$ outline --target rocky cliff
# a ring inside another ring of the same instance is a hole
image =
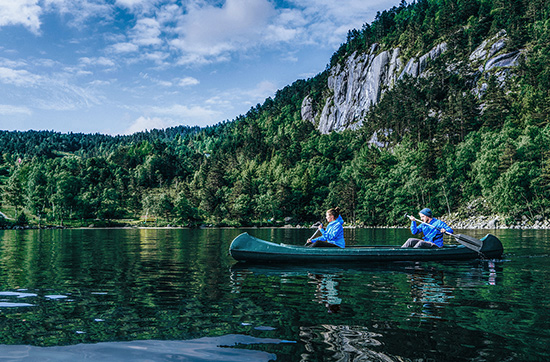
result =
[[[425,54],[407,59],[403,59],[401,49],[381,50],[379,44],[373,44],[367,53],[354,53],[343,62],[330,69],[327,85],[329,95],[326,99],[321,112],[315,113],[312,104],[312,100],[308,95],[303,99],[301,111],[302,119],[312,122],[316,125],[321,133],[359,128],[362,124],[366,114],[372,106],[378,103],[385,91],[397,85],[400,79],[406,76],[417,77],[425,76],[429,71],[429,61],[439,57],[449,49],[447,43],[441,43]],[[466,61],[470,72],[474,73],[478,81],[472,91],[481,98],[487,86],[484,81],[488,74],[495,74],[501,83],[505,81],[512,67],[516,66],[523,51],[519,50],[511,52],[505,51],[508,40],[506,32],[503,30],[491,38],[484,41],[469,55],[468,59],[454,59],[457,63]],[[448,70],[457,68],[452,64],[448,64]]]

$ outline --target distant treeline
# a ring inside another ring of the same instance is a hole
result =
[[[385,94],[380,103],[371,109],[360,130],[321,135],[312,124],[301,120],[301,101],[309,94],[314,101],[314,107],[319,107],[326,94],[327,71],[311,79],[297,81],[233,121],[206,128],[179,127],[124,136],[65,134],[47,131],[31,132],[0,132],[0,182],[3,186],[1,211],[10,210],[24,224],[31,217],[49,223],[145,218],[166,224],[264,225],[290,217],[296,222],[312,222],[320,219],[328,207],[341,206],[346,221],[370,225],[404,224],[403,214],[429,205],[437,215],[456,211],[467,217],[469,213],[497,213],[510,218],[541,215],[546,218],[550,212],[550,1],[504,0],[426,0],[400,6],[379,14],[374,22],[349,33],[348,40],[332,57],[331,64],[335,64],[354,51],[363,51],[376,41],[387,47],[399,45],[411,53],[427,49],[444,40],[451,45],[450,57],[461,59],[498,30],[505,29],[512,40],[510,47],[526,49],[525,59],[505,88],[495,79],[488,79],[488,88],[481,99],[471,93],[473,78],[460,72],[449,72],[446,66],[447,58],[432,64],[429,77],[403,80]],[[381,148],[368,142],[375,133],[387,145]]]

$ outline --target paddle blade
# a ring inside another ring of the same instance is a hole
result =
[[[474,238],[473,237],[461,234],[452,234],[459,243],[477,252],[479,252],[483,246],[483,242],[481,240]]]

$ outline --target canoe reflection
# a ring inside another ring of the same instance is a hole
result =
[[[231,285],[233,293],[244,293],[239,300],[250,296],[253,306],[247,307],[255,311],[264,309],[281,311],[287,317],[281,325],[289,324],[292,332],[284,338],[298,341],[305,349],[295,361],[407,361],[409,356],[418,356],[418,350],[430,349],[434,342],[429,331],[436,329],[443,323],[457,320],[456,312],[465,295],[478,288],[484,288],[502,277],[502,264],[491,261],[476,262],[469,263],[395,263],[375,265],[302,265],[266,266],[237,263],[231,269]],[[449,340],[457,339],[453,334],[462,328],[458,325],[447,331],[441,330],[440,338],[449,333]],[[263,301],[257,299],[258,290],[270,296],[268,306],[259,307]],[[446,353],[430,350],[431,355],[440,357]],[[329,315],[325,314],[316,304],[324,305]],[[299,336],[294,335],[295,327],[299,332]],[[468,313],[466,321],[472,322]],[[453,360],[436,358],[431,360]],[[466,338],[465,344],[472,343]]]
[[[443,272],[435,268],[424,268],[417,266],[408,277],[411,287],[412,302],[420,306],[420,312],[413,311],[411,316],[423,318],[440,318],[439,311],[445,307],[453,297],[454,288],[445,285]]]
[[[487,259],[488,261],[472,262],[466,272],[462,269],[462,275],[453,275],[455,269],[453,263],[426,264],[421,262],[411,263],[391,263],[371,264],[367,266],[358,264],[310,265],[263,265],[240,263],[234,264],[231,268],[231,285],[234,293],[239,293],[247,275],[259,275],[279,277],[282,283],[291,278],[307,276],[309,283],[316,285],[314,300],[326,306],[329,313],[339,312],[343,301],[338,289],[347,280],[353,275],[370,274],[374,275],[389,274],[405,274],[410,288],[411,316],[433,318],[439,318],[441,310],[449,304],[457,288],[470,288],[482,285],[495,285],[498,279],[498,275],[502,275],[502,264]],[[445,273],[452,273],[448,277],[454,281],[450,285],[446,284]],[[459,265],[464,268],[464,262]]]

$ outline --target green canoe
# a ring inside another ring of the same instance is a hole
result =
[[[253,237],[245,232],[234,239],[231,244],[229,250],[232,257],[238,261],[266,263],[267,262],[281,263],[304,262],[378,262],[401,261],[459,260],[483,258],[492,259],[500,258],[503,252],[502,244],[498,238],[490,234],[481,239],[483,245],[478,253],[462,245],[449,245],[439,248],[426,249],[414,248],[402,248],[398,246],[355,246],[342,248],[313,248],[302,246],[278,244]]]

